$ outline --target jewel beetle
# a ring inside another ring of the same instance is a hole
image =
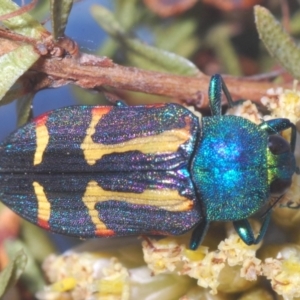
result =
[[[83,238],[134,235],[179,235],[193,229],[190,245],[190,249],[196,249],[201,242],[211,221],[232,221],[239,236],[248,245],[258,243],[264,236],[270,219],[271,209],[266,212],[259,234],[255,237],[247,218],[261,209],[267,202],[270,195],[274,194],[280,196],[291,183],[291,178],[296,169],[294,152],[296,139],[296,129],[294,124],[283,118],[265,121],[257,125],[242,117],[221,114],[221,95],[223,91],[230,106],[233,102],[221,76],[217,74],[210,79],[209,98],[212,115],[199,120],[191,111],[177,104],[160,104],[137,106],[128,106],[120,101],[114,106],[72,106],[48,112],[38,117],[9,136],[0,146],[0,199],[9,207],[24,218],[41,227],[54,232]],[[291,127],[291,139],[290,144],[280,136],[280,132]]]

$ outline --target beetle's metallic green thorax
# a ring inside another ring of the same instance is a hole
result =
[[[202,128],[203,132],[196,150],[191,172],[199,197],[204,204],[208,221],[217,220],[223,221],[230,220],[237,220],[246,218],[259,210],[267,199],[269,193],[267,163],[267,148],[268,136],[266,132],[253,123],[243,118],[234,116],[216,116],[202,119]]]

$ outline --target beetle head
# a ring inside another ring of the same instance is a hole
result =
[[[296,169],[296,163],[294,154],[289,143],[282,137],[278,134],[273,134],[268,136],[268,147],[267,151],[268,169],[268,178],[270,189],[270,193],[274,195],[282,195],[290,186],[292,182],[292,177]]]

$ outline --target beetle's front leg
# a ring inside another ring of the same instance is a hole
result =
[[[280,133],[280,132],[285,130],[291,128],[291,138],[290,143],[292,151],[293,153],[295,149],[296,139],[296,127],[289,119],[283,118],[277,118],[279,119],[274,119],[266,121],[265,121],[259,125],[259,127],[266,131],[269,135],[276,134]]]
[[[211,77],[211,78],[208,95],[210,104],[211,112],[213,116],[221,116],[222,112],[221,105],[222,96],[221,93],[223,89],[223,91],[227,99],[229,106],[232,107],[233,105],[233,101],[225,83],[220,74],[216,74]]]
[[[236,231],[245,244],[250,245],[257,244],[262,240],[265,235],[267,229],[271,218],[271,209],[266,215],[263,222],[258,235],[255,239],[254,235],[253,230],[248,220],[244,219],[232,222]]]

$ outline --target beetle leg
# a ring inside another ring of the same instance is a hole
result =
[[[191,239],[190,242],[190,249],[192,250],[196,250],[201,243],[208,229],[209,222],[205,219],[203,219],[195,228],[192,233]]]
[[[221,93],[222,89],[227,99],[229,106],[232,107],[233,105],[233,101],[225,83],[220,74],[216,74],[211,77],[211,79],[208,93],[211,111],[211,112],[213,116],[221,116],[221,100],[222,98]]]
[[[267,229],[271,218],[271,209],[266,215],[263,222],[259,233],[257,237],[255,239],[253,231],[249,222],[247,219],[238,220],[233,222],[234,227],[236,231],[245,244],[250,245],[259,243],[265,235]]]
[[[266,121],[265,121],[259,125],[260,128],[266,131],[269,135],[276,134],[287,129],[291,128],[291,138],[290,143],[292,152],[294,152],[295,148],[296,140],[296,126],[288,119],[284,118],[280,118],[278,119],[274,119]]]
[[[213,116],[220,116],[221,114],[221,99],[222,81],[221,77],[219,74],[215,74],[215,75],[211,77],[208,94],[209,98],[211,112]]]

